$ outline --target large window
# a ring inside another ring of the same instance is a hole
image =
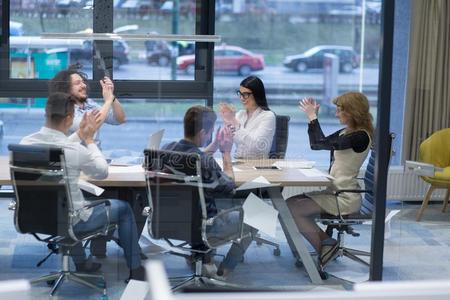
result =
[[[240,108],[239,98],[235,94],[241,80],[251,74],[260,77],[264,82],[270,108],[277,114],[291,116],[287,158],[305,158],[317,161],[322,166],[329,166],[329,153],[325,151],[311,151],[309,147],[306,116],[298,109],[298,101],[304,97],[314,97],[321,105],[319,118],[325,134],[330,134],[342,127],[334,116],[335,111],[331,101],[333,97],[346,91],[360,90],[368,96],[374,118],[376,113],[378,87],[379,29],[381,1],[360,1],[354,0],[344,1],[233,1],[221,0],[216,2],[216,34],[222,35],[223,45],[216,45],[214,63],[215,70],[214,91],[215,101],[228,101]],[[328,68],[323,69],[325,54],[333,54],[337,57],[336,72],[333,76]]]

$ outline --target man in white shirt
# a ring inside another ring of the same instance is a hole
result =
[[[69,94],[61,93],[54,93],[49,96],[45,110],[46,121],[41,130],[22,139],[21,144],[32,144],[47,145],[63,147],[69,179],[69,182],[74,209],[80,212],[74,222],[74,232],[88,231],[100,227],[106,221],[103,207],[98,206],[93,208],[82,208],[90,202],[85,200],[77,182],[81,172],[94,179],[105,179],[108,175],[108,165],[103,155],[95,143],[93,138],[98,127],[94,113],[89,112],[83,115],[79,129],[70,136],[66,136],[73,122],[74,114],[74,99]],[[140,252],[136,224],[133,213],[128,203],[120,200],[110,199],[111,207],[110,222],[118,225],[118,231],[120,244],[124,251],[127,264],[130,269],[130,279],[144,280],[145,270],[141,265]],[[100,264],[87,265],[84,250],[80,243],[71,249],[71,254],[78,271],[95,271],[100,268]]]

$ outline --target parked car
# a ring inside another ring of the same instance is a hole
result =
[[[93,57],[93,45],[91,40],[85,40],[83,44],[82,48],[76,49],[70,49],[70,55],[71,63],[79,62],[83,64],[88,63],[86,64],[91,64]],[[121,40],[113,41],[113,64],[115,68],[119,67],[121,65],[129,63],[129,57],[128,59],[129,50],[129,46],[125,41]]]
[[[171,59],[173,46],[172,44],[165,41],[149,40],[145,42],[147,60],[149,64],[156,64],[160,66],[165,66],[169,65]],[[189,55],[195,53],[195,42],[184,42],[180,41],[176,43],[178,48],[178,56]]]
[[[284,66],[293,70],[297,72],[304,72],[310,69],[319,69],[323,67],[324,54],[329,53],[337,55],[339,58],[339,68],[340,72],[347,73],[351,73],[353,69],[359,67],[359,55],[354,51],[352,47],[345,46],[325,45],[323,46],[317,46],[312,48],[301,54],[297,55],[288,56],[284,59],[283,64]]]
[[[214,48],[214,71],[229,71],[238,72],[239,75],[246,76],[252,72],[264,69],[264,59],[263,55],[253,53],[247,50],[237,46],[221,45]],[[181,56],[177,58],[177,65],[178,69],[184,71],[188,74],[194,74],[195,68],[195,55],[187,55],[185,56]]]

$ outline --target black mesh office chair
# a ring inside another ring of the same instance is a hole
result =
[[[155,239],[164,239],[170,246],[183,252],[176,254],[188,258],[194,257],[195,263],[195,273],[187,277],[170,278],[174,280],[184,280],[174,286],[172,290],[179,290],[190,286],[213,285],[224,287],[235,287],[237,286],[210,278],[202,274],[202,263],[204,256],[210,253],[213,249],[240,239],[242,234],[242,227],[243,211],[241,207],[237,207],[221,211],[214,217],[208,219],[204,194],[204,184],[202,180],[199,155],[194,153],[189,154],[180,152],[157,150],[145,150],[145,165],[149,204],[147,209],[149,234]],[[210,233],[209,228],[231,213],[238,214],[240,221],[238,226],[228,232],[227,236],[218,238]]]
[[[287,150],[289,131],[289,125],[290,117],[283,115],[276,115],[276,125],[275,132],[272,143],[271,149],[269,153],[269,158],[274,159],[284,159]],[[259,233],[253,237],[257,245],[267,244],[274,247],[273,254],[280,257],[281,253],[279,244],[268,240],[261,237]],[[263,198],[260,192],[259,197]]]
[[[272,143],[271,149],[269,153],[269,158],[275,158],[284,159],[287,150],[289,131],[289,125],[290,117],[282,115],[276,115],[276,127],[274,137]]]
[[[88,274],[70,271],[69,264],[69,257],[71,249],[76,243],[90,240],[94,237],[105,234],[113,225],[107,224],[90,232],[75,233],[73,228],[74,219],[80,212],[73,207],[70,189],[74,187],[69,184],[68,176],[63,149],[44,146],[16,145],[9,145],[10,157],[10,171],[15,194],[14,217],[14,224],[18,232],[31,234],[38,240],[47,244],[53,251],[49,254],[62,253],[62,263],[61,270],[31,281],[32,283],[46,282],[53,285],[49,295],[53,295],[64,280],[70,280],[105,293],[106,289],[103,275],[97,274]],[[107,220],[109,220],[109,200],[99,200],[90,202],[85,208],[100,206],[104,208]]]
[[[364,265],[369,266],[368,262],[360,258],[359,256],[371,256],[370,252],[345,247],[344,238],[345,233],[349,234],[355,237],[361,236],[360,234],[354,230],[353,226],[362,224],[366,221],[372,220],[372,216],[374,205],[376,200],[373,195],[374,181],[374,169],[376,153],[372,150],[370,154],[363,181],[364,181],[364,189],[356,190],[338,190],[334,192],[336,196],[344,192],[351,193],[364,193],[361,208],[359,212],[354,214],[344,215],[340,213],[338,200],[336,203],[338,210],[338,215],[336,216],[330,214],[324,213],[316,221],[321,223],[327,225],[326,232],[331,238],[335,229],[337,232],[337,238],[338,246],[325,262],[324,260],[321,266],[321,271],[323,271],[326,265],[337,257],[345,256]],[[391,150],[390,152],[392,155],[392,142],[395,137],[395,133],[390,133],[389,136],[388,146]]]

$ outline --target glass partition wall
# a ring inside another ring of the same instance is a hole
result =
[[[311,151],[307,134],[307,119],[298,107],[298,101],[305,97],[314,97],[321,105],[319,116],[325,134],[330,134],[341,128],[330,100],[335,96],[348,91],[361,91],[368,96],[374,119],[377,115],[380,44],[381,0],[297,1],[270,0],[162,1],[61,1],[53,0],[35,1],[3,0],[1,8],[2,16],[0,56],[0,155],[7,155],[7,144],[18,142],[24,136],[38,130],[43,123],[48,80],[58,71],[78,62],[88,76],[92,99],[102,104],[99,81],[108,70],[114,80],[116,93],[126,112],[127,122],[119,127],[104,125],[101,130],[102,149],[110,155],[141,153],[151,133],[163,128],[165,132],[162,143],[177,140],[183,136],[182,123],[184,113],[191,105],[210,105],[217,109],[220,102],[230,102],[242,108],[236,93],[242,80],[253,73],[264,81],[270,108],[277,114],[291,116],[287,158],[303,158],[315,161],[318,168],[326,170],[329,164],[329,153],[325,151]],[[140,41],[122,40],[97,42],[79,39],[54,40],[40,38],[45,33],[92,33],[101,33],[165,35],[170,34],[199,35],[221,35],[221,42],[215,44],[157,40]],[[349,238],[350,244],[369,249],[371,226],[365,226],[362,231],[363,239]],[[399,246],[388,258],[401,261],[402,250]],[[13,267],[34,268],[35,262],[18,263],[14,261]],[[33,242],[27,241],[25,249],[37,249]],[[282,257],[291,256],[285,244]],[[40,249],[36,259],[47,252],[38,245]],[[368,270],[361,267],[357,270],[368,275]],[[392,233],[403,234],[397,226]],[[295,279],[299,271],[290,269]],[[282,233],[278,240],[285,243]],[[395,240],[388,245],[396,248]],[[402,279],[391,274],[390,279]],[[249,263],[259,263],[251,258]],[[343,262],[338,267],[347,268]],[[117,269],[124,267],[118,264]],[[104,65],[98,59],[99,55]]]

